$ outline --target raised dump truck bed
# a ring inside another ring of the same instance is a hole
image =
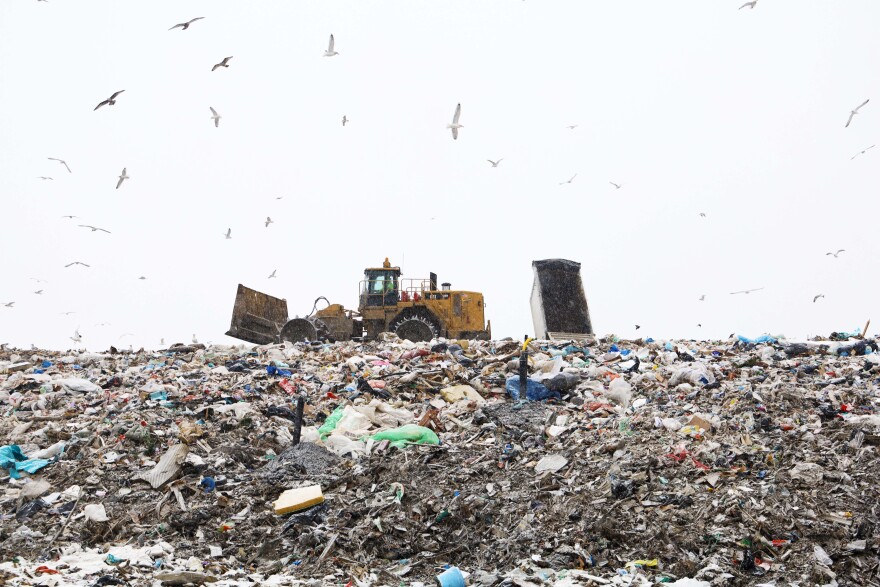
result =
[[[530,302],[536,338],[548,339],[551,333],[557,336],[561,333],[570,340],[573,335],[592,335],[593,331],[588,306],[580,273],[580,263],[563,259],[533,260],[534,279]]]

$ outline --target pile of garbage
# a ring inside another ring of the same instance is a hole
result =
[[[877,470],[880,435],[880,357],[877,340],[837,332],[827,340],[791,341],[776,337],[703,342],[602,339],[585,342],[436,340],[418,344],[387,335],[380,341],[242,346],[177,345],[155,352],[0,350],[0,580],[9,585],[428,585],[678,585],[880,585]]]

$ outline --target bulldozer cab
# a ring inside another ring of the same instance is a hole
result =
[[[400,280],[401,272],[399,267],[389,267],[365,269],[364,280],[361,281],[360,287],[359,308],[373,307],[396,306],[400,298]]]

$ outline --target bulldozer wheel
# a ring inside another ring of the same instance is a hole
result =
[[[319,320],[310,320],[302,318],[295,318],[288,321],[283,327],[281,331],[281,341],[297,342],[322,340],[326,334],[326,326]]]
[[[389,330],[395,333],[398,337],[415,342],[427,342],[439,336],[440,330],[438,321],[428,310],[416,309],[408,309],[401,312],[389,325]]]

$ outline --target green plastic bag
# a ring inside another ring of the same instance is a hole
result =
[[[372,439],[378,441],[385,440],[389,440],[391,445],[397,448],[404,448],[409,444],[426,444],[439,445],[440,441],[438,437],[431,429],[414,424],[410,424],[401,427],[380,432],[370,437]]]
[[[318,430],[321,439],[323,440],[333,432],[342,416],[344,411],[344,406],[338,406],[326,419],[323,425]]]

